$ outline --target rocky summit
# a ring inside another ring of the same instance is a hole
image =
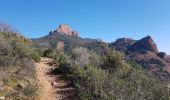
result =
[[[155,43],[151,37],[152,36],[148,36],[140,40],[135,42],[131,47],[130,50],[134,52],[134,51],[143,50],[148,50],[154,52],[156,52],[157,54],[158,51],[156,43]]]
[[[134,61],[141,65],[143,68],[159,77],[162,79],[166,79],[170,80],[170,59],[169,55],[168,55],[164,52],[159,52],[157,48],[157,46],[153,39],[152,40],[151,36],[147,36],[139,40],[135,40],[128,38],[122,38],[118,39],[113,43],[111,44],[111,48],[112,47],[119,51],[124,52],[126,56],[126,60],[129,61]]]
[[[53,35],[60,34],[74,36],[79,36],[79,33],[71,29],[71,27],[65,24],[60,24],[62,25],[58,25],[60,26],[56,29],[51,31],[49,35]]]
[[[116,47],[115,49],[122,52],[128,52],[128,50],[135,41],[136,43],[136,40],[129,38],[119,38],[121,39],[117,39],[113,44],[110,45]]]
[[[116,50],[127,53],[128,52],[133,52],[143,50],[148,50],[152,52],[158,53],[157,45],[156,44],[151,37],[152,36],[147,36],[139,40],[135,40],[130,38],[123,38],[117,39],[113,44],[112,42],[110,46],[115,48]]]

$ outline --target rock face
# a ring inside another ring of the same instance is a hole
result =
[[[73,35],[71,33],[72,31],[70,27],[68,25],[64,24],[63,25],[59,25],[59,28],[55,30],[57,33],[65,34],[69,35]]]
[[[168,54],[168,60],[167,60],[170,64],[170,56]]]
[[[134,40],[130,38],[122,38],[118,39],[112,44],[111,44],[116,50],[121,51],[126,53],[129,52],[133,52],[143,50],[148,50],[152,52],[158,53],[157,45],[156,44],[150,36],[147,36],[142,39],[138,40]]]
[[[158,55],[158,56],[163,59],[167,61],[169,60],[169,59],[168,55],[164,52],[160,52],[156,54]]]
[[[59,41],[56,45],[56,49],[61,51],[65,51],[64,50],[65,43],[61,41]]]
[[[130,47],[130,46],[136,41],[130,38],[119,38],[121,39],[117,39],[113,44],[110,45],[114,45],[116,48],[115,49],[122,52],[127,52]]]
[[[64,24],[63,24],[59,25],[59,27],[55,30],[50,32],[50,35],[60,34],[74,36],[79,36],[79,33],[71,29],[68,25]]]
[[[157,53],[158,52],[157,45],[156,44],[150,36],[148,36],[144,38],[135,42],[130,48],[130,49],[132,52],[142,50],[149,50],[149,51]]]
[[[169,80],[170,80],[170,63],[167,62],[166,55],[163,54],[165,53],[159,53],[161,54],[159,57],[157,53],[149,51],[150,50],[139,50],[141,51],[136,51],[126,56],[126,60],[129,61],[134,61],[141,65],[143,68],[144,69],[150,72],[156,76],[162,79]]]
[[[169,56],[164,52],[158,52],[157,46],[156,44],[150,36],[147,36],[142,39],[138,40],[135,40],[127,38],[122,38],[117,40],[112,44],[111,45],[117,50],[125,53],[127,62],[128,61],[134,61],[141,65],[143,68],[144,69],[148,71],[162,79],[165,79],[170,80],[170,56]]]

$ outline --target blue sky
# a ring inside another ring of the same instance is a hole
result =
[[[25,36],[29,38],[41,37],[47,34],[52,29],[57,28],[59,24],[67,24],[71,26],[75,30],[79,31],[81,37],[100,38],[107,42],[114,41],[118,38],[124,37],[128,37],[136,39],[139,39],[147,35],[151,35],[157,44],[160,51],[164,51],[170,53],[170,48],[169,44],[170,38],[170,0],[1,0],[0,5],[0,21],[8,23],[15,27],[17,29]]]

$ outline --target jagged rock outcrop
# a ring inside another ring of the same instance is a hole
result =
[[[127,52],[130,47],[130,46],[136,41],[130,38],[119,38],[121,39],[117,39],[114,43],[110,44],[115,47],[116,50],[123,52]]]
[[[163,59],[167,61],[169,60],[169,56],[164,52],[161,52],[157,53],[158,56]]]
[[[64,35],[77,36],[78,38],[79,34],[79,33],[71,29],[71,27],[69,27],[69,26],[65,24],[63,24],[59,25],[59,27],[55,30],[50,32],[49,35],[62,34]]]
[[[158,52],[157,46],[156,44],[151,37],[152,36],[147,36],[139,40],[135,40],[127,38],[123,38],[117,39],[114,43],[110,44],[113,45],[110,47],[114,47],[117,50],[125,53],[127,62],[128,61],[134,61],[141,65],[143,68],[155,75],[161,78],[162,79],[166,79],[170,80],[170,57],[164,52]]]
[[[149,51],[157,53],[158,51],[156,43],[155,43],[151,37],[152,36],[148,36],[144,38],[135,42],[130,48],[130,49],[132,52],[142,50],[149,50]]]
[[[117,39],[113,44],[112,42],[111,47],[113,47],[117,50],[122,52],[130,54],[129,53],[129,52],[133,52],[143,50],[148,50],[152,52],[158,53],[157,45],[156,44],[151,37],[152,36],[148,36],[144,37],[145,38],[139,40],[135,40],[130,38],[123,38]]]

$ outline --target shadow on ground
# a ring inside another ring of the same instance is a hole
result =
[[[58,96],[59,100],[79,100],[78,97],[78,96],[75,90],[73,83],[67,78],[66,74],[62,73],[59,69],[58,71],[58,68],[54,68],[56,69],[51,69],[51,72],[47,73],[48,75],[56,79],[54,80],[56,81],[52,82],[52,86],[55,88],[56,92],[56,93],[59,97]],[[49,64],[49,65],[53,66],[50,64]]]

